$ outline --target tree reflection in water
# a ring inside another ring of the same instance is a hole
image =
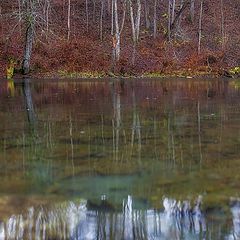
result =
[[[88,202],[81,199],[78,203],[68,202],[60,204],[51,208],[44,207],[34,208],[29,208],[27,214],[17,215],[13,215],[5,222],[1,222],[0,229],[0,239],[75,239],[79,240],[94,239],[212,239],[206,236],[211,234],[211,229],[207,227],[206,219],[201,209],[202,198],[200,195],[196,200],[192,208],[189,200],[181,202],[170,198],[163,198],[164,211],[159,211],[151,209],[147,210],[142,210],[134,209],[134,202],[131,196],[123,201],[122,212],[117,212],[105,210],[94,210],[88,207]],[[223,238],[227,239],[239,239],[240,235],[240,200],[235,200],[231,202],[231,208],[233,224],[231,232]]]

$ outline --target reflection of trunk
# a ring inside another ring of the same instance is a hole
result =
[[[198,132],[199,148],[200,164],[201,167],[202,163],[202,149],[201,134],[201,121],[200,108],[200,104],[198,100]]]
[[[73,129],[72,118],[70,114],[69,123],[69,131],[71,146],[71,156],[72,172],[73,176],[75,175],[75,171],[74,158],[74,154],[73,139]]]
[[[116,97],[117,98],[116,101],[115,111],[116,111],[115,115],[116,127],[116,160],[118,160],[119,146],[119,135],[120,131],[121,117],[121,109],[120,94],[118,93]]]
[[[118,160],[119,158],[119,142],[120,136],[121,118],[121,100],[119,92],[118,94],[117,91],[115,83],[113,86],[112,92],[113,90],[113,117],[112,121],[113,131],[113,155],[115,156],[115,160]]]
[[[28,74],[30,70],[30,62],[32,51],[33,42],[34,38],[34,24],[32,21],[30,24],[29,22],[26,32],[25,46],[24,53],[24,57],[23,61],[22,70],[23,74]]]
[[[35,126],[36,124],[36,118],[34,110],[32,98],[31,91],[30,82],[28,78],[24,79],[23,87],[23,91],[25,100],[26,108],[27,112],[28,120],[30,124],[30,125]]]
[[[136,102],[135,93],[134,90],[132,94],[133,102],[133,121],[132,128],[131,145],[131,156],[132,154],[134,145],[135,137],[135,132],[136,134],[136,135],[138,143],[138,157],[139,163],[141,160],[141,128],[139,114],[137,111],[136,106]]]

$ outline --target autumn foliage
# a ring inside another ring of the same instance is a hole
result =
[[[178,24],[177,29],[169,42],[167,35],[168,13],[168,1],[157,1],[156,14],[157,29],[156,38],[153,37],[153,23],[154,1],[150,0],[142,1],[142,9],[140,29],[140,37],[136,47],[135,63],[132,64],[133,47],[132,34],[128,6],[126,12],[126,17],[121,36],[121,45],[120,60],[113,66],[112,56],[111,13],[111,5],[110,1],[88,1],[88,8],[86,13],[86,1],[78,0],[71,0],[71,11],[69,17],[67,1],[53,0],[44,2],[49,2],[48,28],[46,31],[45,22],[38,24],[36,30],[31,65],[31,74],[38,75],[53,76],[71,73],[95,73],[106,75],[111,73],[123,75],[162,74],[203,74],[207,73],[214,74],[220,74],[226,69],[240,65],[240,40],[239,36],[240,22],[240,8],[238,0],[223,1],[222,13],[217,0],[204,0],[203,5],[202,34],[201,43],[201,53],[197,52],[200,1],[196,0],[194,20],[191,19],[189,6],[185,9],[181,16],[181,20]],[[3,0],[0,4],[1,9],[0,34],[0,76],[5,76],[10,59],[16,61],[16,69],[20,68],[23,54],[25,26],[17,19],[18,1]],[[119,1],[118,11],[118,18],[122,19],[124,3]],[[68,16],[71,20],[70,38],[67,39],[68,31],[67,26]],[[176,4],[176,14],[179,12],[180,0]],[[102,23],[102,40],[100,36],[100,27]],[[150,26],[145,23],[148,19]],[[104,2],[104,8],[102,8],[102,2]],[[224,25],[224,34],[222,30]]]

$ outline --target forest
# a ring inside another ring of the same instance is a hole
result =
[[[77,77],[134,76],[156,77],[161,76],[196,76],[207,75],[231,77],[240,73],[240,7],[239,0],[1,0],[0,5],[0,76],[10,78],[14,75],[27,74],[43,77]]]

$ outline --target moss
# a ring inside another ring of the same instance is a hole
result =
[[[236,74],[240,74],[240,66],[236,66],[236,67],[230,69],[229,72],[231,74],[235,75]]]

